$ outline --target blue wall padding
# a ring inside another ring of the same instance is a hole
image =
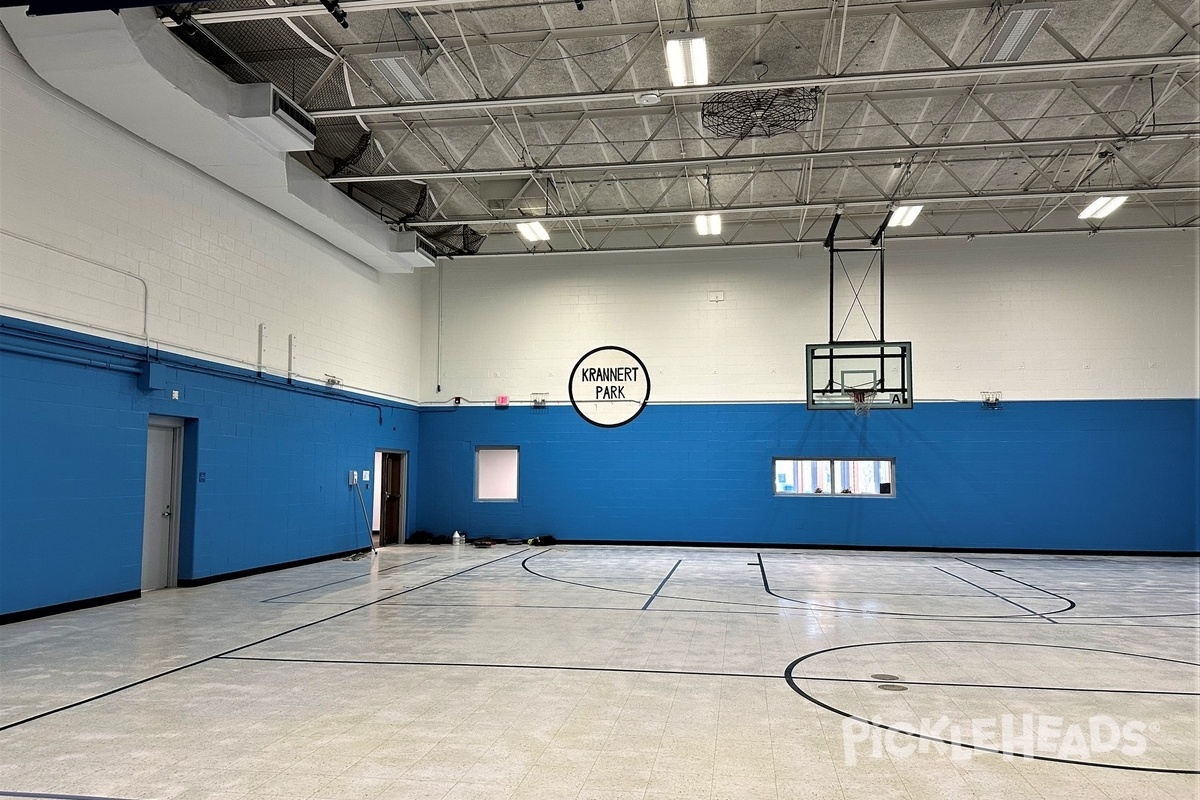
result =
[[[410,476],[416,471],[417,409],[311,386],[301,390],[278,378],[259,378],[252,372],[164,353],[150,353],[162,371],[162,390],[143,391],[144,349],[23,322],[3,320],[0,333],[0,614],[138,590],[140,582],[147,423],[150,413],[187,418],[179,571],[181,579],[197,579],[366,547],[368,539],[359,499],[346,479],[350,470],[372,469],[375,448],[410,450]],[[170,400],[171,389],[179,389],[181,400]]]
[[[1198,400],[1008,402],[998,411],[982,409],[980,403],[918,403],[913,410],[878,410],[863,419],[847,411],[812,411],[794,404],[652,405],[628,426],[608,430],[587,424],[570,407],[493,409],[469,408],[421,413],[420,527],[440,532],[463,528],[473,536],[526,537],[550,533],[564,540],[664,541],[1000,549],[1152,551],[1198,551],[1197,434]],[[772,457],[878,457],[896,460],[896,497],[773,496]],[[520,500],[516,503],[473,502],[474,448],[478,445],[520,445]]]

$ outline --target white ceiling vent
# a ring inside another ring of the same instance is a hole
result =
[[[390,249],[393,259],[398,262],[396,269],[378,269],[382,272],[409,272],[416,268],[431,267],[436,265],[438,255],[434,246],[414,231],[402,231],[394,233]]]
[[[314,149],[316,134],[316,123],[302,108],[284,95],[270,83],[258,83],[238,86],[237,107],[232,110],[231,118],[271,148],[283,152],[310,151]]]

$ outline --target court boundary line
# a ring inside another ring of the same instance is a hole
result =
[[[276,601],[299,594],[327,587],[373,575],[378,575],[405,566],[418,563],[429,560],[436,559],[437,555],[431,555],[416,560],[399,564],[384,568],[374,572],[369,571],[346,578],[320,585],[299,590],[258,601],[261,603],[268,603]]]
[[[234,661],[331,665],[441,667],[462,668],[567,671],[743,678],[783,679],[783,674],[717,672],[704,670],[679,670],[543,664],[518,664],[479,662],[375,659],[332,659],[291,656],[246,656],[231,655],[217,657],[223,661]],[[923,681],[894,679],[850,678],[805,675],[794,676],[796,680],[863,684],[896,684],[914,686],[1061,692],[1143,695],[1179,697],[1200,697],[1200,692],[1028,685],[975,683],[948,681]],[[1151,657],[1117,651],[1099,651],[1132,657]],[[1026,642],[1029,646],[1064,647]],[[1092,649],[1088,648],[1066,647],[1066,649]],[[995,644],[1016,644],[1003,642]]]
[[[979,585],[965,578],[940,567],[934,567],[934,569],[977,588],[984,592],[1025,611],[1048,622],[1057,624],[1057,621],[1052,619],[1044,614],[1035,611],[985,587]]]
[[[1178,774],[1193,775],[1200,774],[1200,770],[1151,767],[1140,767],[1135,765],[1111,764],[1016,752],[937,737],[863,718],[817,699],[795,684],[797,680],[804,680],[793,675],[795,667],[810,658],[824,654],[863,647],[923,644],[973,644],[1042,647],[1114,654],[1200,667],[1198,663],[1169,658],[1095,648],[1027,642],[991,642],[979,640],[906,640],[887,642],[869,642],[831,647],[809,653],[794,660],[785,668],[784,677],[790,688],[802,697],[817,706],[840,716],[860,722],[875,728],[906,735],[911,737],[976,751],[997,754],[1007,758],[1019,758],[1073,765],[1162,774]]]
[[[556,671],[620,673],[709,677],[724,677],[781,680],[782,674],[752,673],[736,673],[678,670],[661,670],[641,668],[600,667],[565,665],[547,665],[401,660],[322,659],[290,657],[231,656],[219,656],[218,660],[288,663],[303,663],[329,665],[360,665],[446,667],[489,669],[537,670]]]
[[[25,792],[8,790],[0,790],[0,797],[25,798],[41,798],[47,800],[128,800],[125,798],[117,798],[106,796],[85,795],[56,793]]]
[[[474,565],[454,573],[408,588],[360,605],[262,638],[132,682],[80,700],[9,723],[0,725],[1,732],[111,696],[150,682],[209,662],[229,655],[338,618],[381,603],[386,600],[453,578],[474,570],[512,557],[527,551],[523,549],[514,553]]]
[[[990,574],[999,576],[1027,587],[1062,600],[1070,604],[1063,611],[1069,611],[1075,608],[1076,604],[1071,598],[1064,596],[1027,582],[1013,577],[1005,572],[995,572],[979,565],[975,564],[960,557],[955,557],[955,560]]]
[[[800,605],[813,610],[835,613],[850,613],[869,616],[879,616],[900,619],[920,619],[961,621],[968,622],[990,620],[1032,619],[1038,617],[1045,619],[1043,615],[1012,602],[999,595],[989,592],[999,599],[1004,600],[1030,613],[1019,615],[982,615],[978,616],[962,615],[916,614],[907,612],[871,611],[864,609],[838,608],[803,600],[799,600],[781,595],[771,589],[762,553],[756,552],[757,563],[761,576],[764,591],[773,597]],[[957,578],[960,577],[934,566],[933,568]],[[971,585],[976,585],[965,579],[958,578]],[[931,566],[929,565],[912,565],[916,566]]]
[[[659,593],[675,572],[682,562],[679,558],[661,582],[647,600],[640,610],[644,611],[648,609],[652,602],[655,600]]]

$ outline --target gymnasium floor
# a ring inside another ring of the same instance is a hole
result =
[[[9,625],[0,630],[0,796],[140,798],[396,798],[400,800],[663,800],[825,798],[1188,798],[1200,791],[1200,691],[1196,559],[925,554],[697,548],[502,545],[488,549],[433,546],[387,547],[374,559],[326,562],[197,588],[156,592],[134,601]]]

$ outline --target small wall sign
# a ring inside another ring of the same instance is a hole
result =
[[[650,393],[650,377],[644,363],[632,351],[616,346],[605,346],[591,350],[579,359],[571,373],[568,390],[572,405],[580,416],[588,422],[599,427],[618,427],[629,423],[639,415],[647,404]]]

